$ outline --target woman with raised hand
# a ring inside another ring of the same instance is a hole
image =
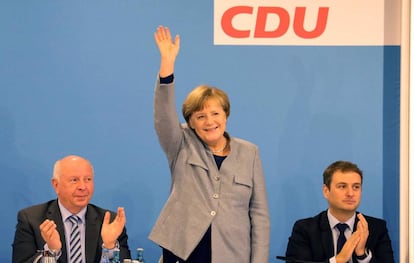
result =
[[[269,259],[270,222],[265,182],[258,147],[250,142],[230,136],[225,130],[230,111],[230,104],[227,94],[220,89],[206,85],[198,86],[189,93],[182,106],[182,112],[186,123],[181,125],[175,107],[174,65],[180,48],[180,35],[173,37],[167,27],[159,26],[154,36],[161,58],[160,67],[156,81],[154,105],[155,128],[161,146],[167,157],[171,175],[171,184],[170,195],[149,237],[153,241],[162,247],[164,263],[188,262],[193,263],[227,263],[231,262],[244,263],[267,263]]]

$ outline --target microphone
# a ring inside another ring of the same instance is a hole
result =
[[[276,259],[282,260],[288,263],[324,263],[324,261],[314,261],[300,260],[292,257],[276,256]]]

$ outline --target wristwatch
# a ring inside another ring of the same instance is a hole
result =
[[[368,255],[367,250],[365,250],[363,255],[357,256],[359,255],[355,255],[356,259],[361,260],[365,260],[363,259],[367,258]]]
[[[61,249],[50,249],[48,250],[51,255],[51,256],[56,257],[60,256],[61,252]]]
[[[104,243],[102,243],[102,248],[104,249],[111,250],[117,248],[119,249],[120,247],[118,239],[115,244],[115,247],[111,248],[106,248]]]

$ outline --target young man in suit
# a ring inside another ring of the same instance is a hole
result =
[[[299,220],[295,222],[288,244],[286,252],[286,257],[298,260],[337,263],[351,262],[356,263],[376,262],[393,263],[394,261],[391,243],[385,221],[381,219],[368,216],[358,212],[357,209],[360,203],[362,189],[363,173],[355,164],[347,161],[336,161],[327,167],[323,174],[323,194],[328,203],[328,209],[313,217]],[[342,235],[337,224],[343,224],[343,233]]]
[[[112,256],[115,248],[120,248],[120,258],[130,258],[130,252],[127,242],[128,237],[125,229],[126,219],[124,209],[119,206],[117,214],[89,203],[94,191],[94,172],[91,163],[80,156],[70,155],[56,162],[54,166],[52,185],[57,195],[57,199],[26,208],[18,212],[17,220],[18,220],[14,236],[12,262],[15,263],[32,262],[38,254],[38,250],[48,251],[57,257],[59,263],[76,262],[97,263],[101,261],[103,248]],[[75,252],[71,246],[71,242],[80,243]],[[70,219],[74,215],[76,219],[72,223]]]

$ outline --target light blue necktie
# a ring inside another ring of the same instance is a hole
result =
[[[70,236],[70,263],[82,263],[82,258],[81,239],[81,235],[80,231],[79,224],[78,225],[80,218],[75,215],[73,215],[69,217],[69,219],[72,224],[72,226]]]

